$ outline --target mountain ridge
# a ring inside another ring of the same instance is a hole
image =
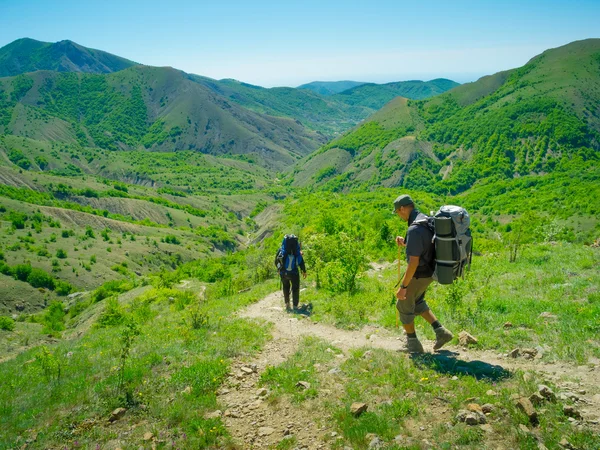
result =
[[[38,70],[52,70],[60,72],[109,73],[119,71],[137,64],[137,63],[101,50],[87,48],[69,40],[65,40],[54,43],[49,43],[27,38],[23,38],[12,42],[0,49],[0,77],[13,76]]]

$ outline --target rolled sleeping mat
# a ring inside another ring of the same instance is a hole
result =
[[[452,237],[452,219],[448,217],[435,217],[434,222],[435,220],[435,232],[437,236],[448,237]]]
[[[438,262],[436,265],[436,269],[437,281],[441,284],[452,284],[455,278],[455,271],[454,264],[440,263]]]

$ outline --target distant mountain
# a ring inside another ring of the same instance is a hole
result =
[[[451,80],[434,80],[429,82],[415,81],[391,83],[383,85],[367,84],[349,89],[340,94],[330,95],[322,95],[307,89],[279,87],[269,89],[229,79],[217,80],[190,74],[191,79],[206,86],[215,92],[251,110],[265,114],[290,117],[298,120],[307,127],[320,132],[330,139],[351,128],[385,105],[389,101],[400,95],[413,99],[421,99],[438,94],[459,85]]]
[[[138,64],[128,60],[103,51],[87,48],[68,40],[52,43],[42,42],[27,38],[23,38],[15,41],[5,46],[0,49],[0,77],[12,76],[24,73],[40,70],[50,70],[61,72],[107,73],[119,71]]]
[[[368,83],[357,86],[336,94],[333,98],[353,106],[360,106],[372,109],[377,110],[394,98],[400,96],[416,100],[424,99],[441,94],[455,87],[459,86],[459,83],[446,79],[435,79],[427,82],[416,80],[380,84]]]
[[[597,164],[600,157],[600,39],[588,39],[546,51],[535,57],[522,67],[482,78],[476,82],[459,86],[445,93],[426,100],[418,101],[396,98],[352,131],[328,144],[298,164],[293,175],[293,183],[300,186],[321,185],[337,190],[359,187],[392,186],[432,190],[443,194],[463,192],[481,179],[507,179],[529,174],[539,174]],[[366,85],[350,90],[370,88]]]
[[[33,139],[77,143],[81,146],[115,150],[140,149],[168,151],[191,150],[217,155],[246,155],[262,166],[280,170],[287,167],[297,159],[308,154],[325,142],[325,138],[290,118],[269,116],[253,112],[230,101],[197,82],[190,80],[186,74],[176,69],[134,66],[128,69],[105,75],[41,71],[0,79],[0,133],[26,137]]]
[[[324,96],[307,89],[285,88],[268,89],[230,79],[216,80],[171,69],[143,66],[105,52],[86,48],[70,41],[63,41],[53,44],[27,39],[20,39],[0,49],[0,73],[12,75],[0,79],[0,132],[40,140],[76,143],[82,146],[106,149],[193,150],[216,155],[248,155],[260,165],[278,170],[284,169],[363,120],[397,95],[419,98],[436,93],[453,86],[454,82],[402,82],[385,85],[368,85],[366,92],[356,86],[341,94]]]
[[[339,93],[363,84],[366,82],[348,81],[335,81],[331,82],[321,81],[315,81],[297,87],[297,89],[303,89],[310,90],[320,95],[327,96]]]

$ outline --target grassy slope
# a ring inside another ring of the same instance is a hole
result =
[[[312,164],[300,163],[294,177],[295,185],[307,185],[319,177],[321,184],[332,181],[340,188],[348,187],[366,165],[374,165],[367,158],[375,158],[375,175],[363,181],[362,186],[401,185],[408,187],[433,188],[441,192],[459,192],[468,188],[478,179],[485,177],[504,177],[549,172],[559,167],[563,169],[570,166],[569,159],[576,159],[575,167],[582,161],[593,161],[597,157],[600,120],[600,78],[598,74],[600,39],[575,42],[543,53],[521,68],[486,77],[476,82],[457,87],[445,94],[420,102],[396,99],[357,128],[308,157]],[[403,164],[403,154],[392,151],[394,140],[411,134],[419,140],[429,142],[436,158],[419,151],[412,153],[410,165]],[[329,166],[327,152],[339,148],[352,156],[352,161],[329,172],[329,176],[320,178],[318,174]]]
[[[278,189],[270,186],[266,171],[244,160],[214,157],[193,152],[160,153],[134,152],[105,152],[95,149],[82,150],[77,147],[65,147],[51,143],[8,136],[0,140],[0,201],[3,232],[0,239],[0,251],[8,265],[29,264],[73,285],[75,290],[92,289],[109,280],[120,279],[176,267],[184,262],[244,246],[249,236],[258,226],[251,218],[275,198]],[[11,281],[7,275],[0,275],[11,287],[0,294],[0,306],[5,313],[16,314],[15,306],[24,298],[32,298],[24,305],[27,310],[40,308],[57,296],[47,289],[30,296],[31,286],[23,281]],[[7,156],[19,150],[31,165],[29,171],[18,169]],[[12,221],[13,214],[23,214],[27,217],[24,229],[13,230]],[[59,249],[67,250],[67,257],[61,260],[55,256]],[[93,239],[85,235],[87,226],[94,232]],[[39,223],[33,220],[37,211],[42,215]],[[100,234],[105,230],[110,231],[106,238]],[[44,157],[44,170],[38,167]]]

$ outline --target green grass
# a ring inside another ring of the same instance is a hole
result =
[[[13,446],[19,436],[27,437],[33,432],[37,433],[36,445],[45,447],[61,444],[91,446],[109,441],[115,434],[106,426],[86,427],[90,423],[104,423],[112,410],[121,406],[129,408],[126,417],[121,422],[131,425],[143,421],[149,423],[131,435],[132,442],[140,438],[146,430],[162,430],[164,436],[180,445],[204,448],[227,443],[228,433],[219,419],[204,419],[203,413],[217,409],[215,390],[222,383],[232,358],[251,354],[259,350],[268,337],[267,329],[255,323],[233,317],[233,312],[273,289],[271,282],[234,298],[210,298],[199,303],[192,291],[188,293],[156,289],[134,299],[123,298],[120,309],[126,321],[135,320],[140,333],[134,340],[121,373],[124,325],[102,322],[102,315],[92,315],[90,320],[102,325],[94,327],[80,338],[29,350],[0,365],[1,446]],[[209,321],[201,329],[189,326],[188,316],[195,304],[208,313]],[[168,299],[173,297],[188,297],[187,305]],[[189,394],[181,393],[188,387],[192,388]]]

